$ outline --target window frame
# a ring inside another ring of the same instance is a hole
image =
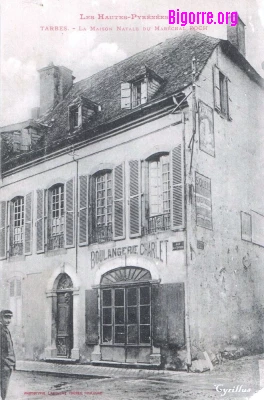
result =
[[[230,102],[231,100],[229,96],[229,84],[230,80],[226,74],[216,65],[214,65],[213,68],[214,72],[213,73],[213,77],[214,81],[213,84],[214,106],[215,110],[224,118],[232,122],[232,118],[230,114]],[[217,89],[219,92],[219,103],[218,105],[216,99],[217,93]],[[215,72],[215,71],[217,71],[217,76]]]
[[[65,247],[65,217],[66,213],[65,204],[65,184],[61,183],[57,183],[48,189],[48,204],[47,211],[48,209],[47,222],[47,250],[54,250]],[[59,223],[54,224],[54,220],[59,221]],[[59,206],[54,208],[54,204],[56,206],[57,203]],[[58,216],[52,214],[57,213],[58,211]],[[54,232],[57,228],[60,231]],[[58,193],[54,192],[58,190]]]
[[[131,87],[131,94],[132,108],[135,108],[141,105],[142,103],[142,83],[144,83],[144,78],[142,78],[132,82]]]
[[[95,172],[91,177],[91,182],[90,187],[91,195],[89,201],[89,207],[91,211],[91,215],[92,221],[90,221],[91,225],[92,225],[90,230],[89,239],[89,243],[97,243],[108,242],[113,240],[113,202],[114,198],[113,193],[113,169],[105,169]],[[104,198],[104,204],[98,207],[98,202]],[[104,221],[103,223],[98,223],[98,217],[103,217]],[[104,191],[104,196],[98,197],[99,190],[102,194]],[[100,208],[104,211],[99,215],[98,212]],[[111,191],[111,196],[108,195],[108,191]],[[108,182],[111,182],[110,187],[108,187]],[[99,179],[103,177],[103,179],[100,183]],[[112,210],[109,213],[109,207]],[[99,185],[102,188],[98,189]],[[110,203],[107,202],[110,198]]]
[[[19,196],[14,197],[10,202],[10,242],[10,255],[11,257],[20,255],[24,255],[25,237],[25,196]],[[20,202],[20,205],[15,203]]]
[[[69,106],[69,127],[70,131],[73,131],[78,128],[82,125],[82,105],[80,104],[75,104],[77,105],[73,105]]]
[[[150,156],[145,160],[146,164],[145,173],[145,222],[146,226],[147,234],[153,234],[160,231],[165,231],[171,229],[171,192],[172,188],[171,175],[171,165],[170,152],[158,152]],[[159,179],[159,186],[157,186],[157,196],[159,199],[157,204],[161,212],[155,213],[151,210],[151,206],[153,209],[153,204],[151,200],[151,171],[150,167],[152,163],[158,163],[157,170],[157,182]],[[165,201],[166,202],[170,203],[168,208],[165,212],[164,205]],[[168,178],[166,182],[163,179],[166,174]],[[163,168],[166,164],[167,170],[164,172]],[[164,186],[167,182],[167,190],[164,190]],[[153,221],[154,226],[151,227],[151,218]],[[166,162],[162,162],[162,158],[166,158]],[[167,193],[167,200],[165,197],[165,193]],[[160,227],[154,227],[158,224]]]
[[[116,285],[105,285],[101,286],[100,291],[101,306],[100,307],[100,326],[101,332],[100,345],[104,346],[121,347],[152,347],[152,295],[151,284],[147,282],[142,282],[140,283],[132,283]],[[137,327],[137,341],[128,343],[128,327],[133,325]],[[117,290],[122,290],[124,294],[124,306],[116,305],[115,298],[115,294]],[[149,327],[149,342],[141,342],[141,327],[145,326]],[[128,291],[132,289],[136,289],[136,304],[128,305]],[[124,327],[124,342],[116,342],[116,327]],[[141,288],[147,288],[149,289],[149,303],[141,303]],[[148,307],[149,323],[141,323],[141,308]],[[128,323],[129,309],[136,308],[136,314],[137,322],[133,324]],[[120,309],[124,308],[124,323],[116,323],[116,309]],[[111,295],[111,305],[103,305],[103,295],[104,291],[110,291]],[[104,323],[104,309],[111,309],[111,323]],[[104,341],[104,327],[111,327],[111,341]]]

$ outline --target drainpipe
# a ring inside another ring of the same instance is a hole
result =
[[[76,218],[75,219],[75,261],[76,275],[78,271],[78,221],[79,217],[78,212],[79,189],[79,160],[75,159],[75,152],[73,147],[72,153],[69,153],[69,154],[72,158],[73,162],[77,163],[76,164],[76,193],[75,206],[75,210],[74,210]]]
[[[78,211],[79,190],[79,161],[74,159],[74,160],[76,163],[76,193],[75,212],[76,217],[75,226],[75,242],[76,250],[75,254],[76,260],[75,259],[76,265],[76,275],[78,271],[78,222],[79,218]]]
[[[0,131],[0,183],[2,183],[2,134]]]
[[[187,372],[189,372],[189,369],[192,363],[191,360],[191,341],[190,332],[189,309],[189,270],[189,261],[188,256],[189,248],[188,229],[187,206],[187,201],[188,197],[187,190],[187,181],[186,168],[187,168],[186,161],[186,157],[185,134],[185,115],[186,114],[182,113],[183,125],[183,137],[184,159],[184,179],[185,193],[184,204],[185,210],[185,241],[186,245],[185,254],[185,264],[186,268],[185,285],[185,329],[186,343],[187,357],[186,355]]]

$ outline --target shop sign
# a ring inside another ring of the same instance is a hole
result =
[[[159,241],[142,242],[138,245],[132,245],[119,247],[115,247],[97,250],[91,251],[91,268],[94,268],[98,264],[110,259],[132,255],[140,255],[149,258],[158,260],[167,264],[168,252],[168,240],[157,240]]]
[[[212,211],[211,188],[211,179],[204,176],[196,172],[195,177],[195,185],[196,207],[196,224],[201,227],[213,230],[212,221]]]
[[[182,250],[184,249],[184,241],[179,241],[181,242],[173,242],[172,245],[172,249],[173,251]]]

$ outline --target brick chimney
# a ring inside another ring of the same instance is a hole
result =
[[[238,15],[238,20],[236,26],[227,26],[227,40],[229,40],[231,44],[235,46],[245,58],[246,54],[245,43],[245,25]]]
[[[48,66],[38,70],[40,77],[40,115],[43,115],[48,109],[53,108],[60,102],[64,99],[66,95],[71,88],[72,87],[74,78],[72,74],[72,71],[65,67],[61,66],[55,66],[52,62]]]

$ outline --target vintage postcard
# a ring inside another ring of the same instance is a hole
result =
[[[264,175],[263,171],[264,93],[264,3],[259,0],[226,1],[118,0],[1,0],[0,245],[0,378],[2,400],[50,399],[53,395],[65,399],[94,398],[105,400],[155,399],[159,400],[264,399]]]

